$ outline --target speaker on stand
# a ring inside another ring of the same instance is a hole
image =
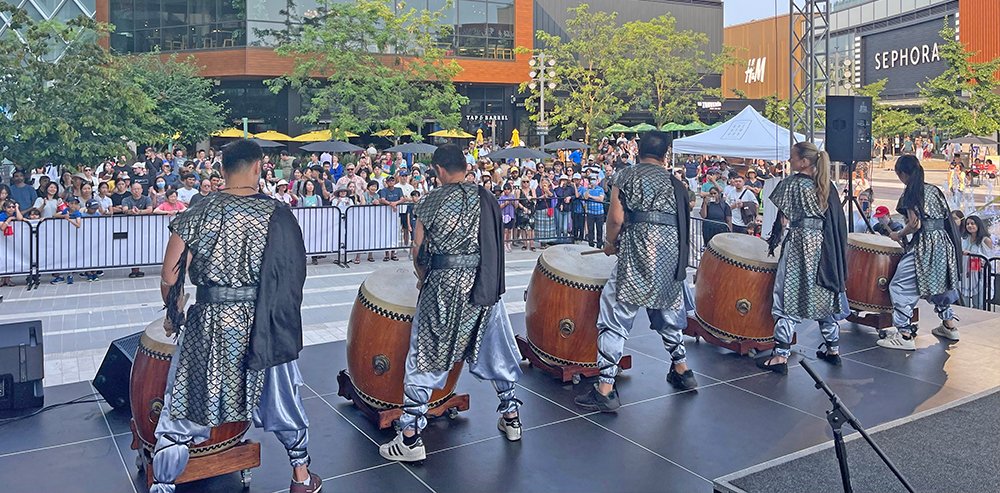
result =
[[[848,229],[853,233],[854,227],[853,211],[855,206],[860,207],[854,194],[853,179],[854,166],[858,162],[867,162],[871,161],[872,143],[872,101],[871,97],[853,96],[828,96],[826,104],[827,113],[826,118],[825,148],[832,161],[846,164],[848,187],[848,196],[845,200],[848,208]]]

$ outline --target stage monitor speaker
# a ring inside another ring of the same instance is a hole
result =
[[[140,332],[112,341],[107,353],[93,381],[93,385],[104,398],[109,405],[116,409],[122,408],[126,409],[130,408],[129,391],[130,375],[135,356],[140,343],[140,337],[144,332]]]
[[[828,96],[826,104],[827,113],[826,118],[825,149],[828,153],[832,161],[847,163],[867,162],[871,160],[872,144],[872,101],[871,97],[849,96]]]
[[[0,410],[29,408],[42,406],[44,402],[43,378],[44,374],[44,355],[42,335],[42,324],[40,320],[35,321],[0,324]]]

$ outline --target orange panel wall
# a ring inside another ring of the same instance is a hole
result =
[[[987,61],[1000,57],[1000,32],[997,28],[997,23],[1000,18],[1000,0],[960,0],[959,11],[960,39],[967,48],[978,53],[972,61],[980,62]]]
[[[723,44],[735,49],[735,56],[741,61],[725,68],[722,81],[723,97],[734,98],[733,88],[745,92],[748,99],[760,99],[777,94],[779,98],[788,99],[790,74],[789,55],[790,51],[789,28],[789,15],[784,15],[728,27],[724,29]],[[762,64],[764,70],[758,71]],[[763,73],[763,81],[759,76]]]

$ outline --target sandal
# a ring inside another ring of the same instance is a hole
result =
[[[783,375],[787,375],[787,368],[788,366],[787,361],[782,363],[775,363],[769,364],[768,362],[777,356],[773,354],[771,355],[757,360],[755,365],[762,369],[772,371],[779,374]]]
[[[370,255],[367,257],[367,261],[370,262],[375,262],[374,256]]]
[[[356,257],[353,261],[354,264],[360,264],[361,260],[360,261],[360,257]]]
[[[393,261],[397,261],[399,260],[396,254],[392,254],[390,258]]]
[[[825,346],[829,349],[829,346],[825,341],[818,346],[816,353],[816,356],[820,359],[829,363],[835,366],[842,366],[842,360],[839,353],[831,354],[826,350],[819,350]]]
[[[391,258],[387,256],[383,258],[383,262],[388,262],[390,259]]]

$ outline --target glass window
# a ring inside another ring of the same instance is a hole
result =
[[[160,0],[134,0],[134,9],[135,29],[154,29],[159,27]]]
[[[458,34],[462,36],[482,36],[486,35],[487,14],[487,4],[483,2],[467,0],[461,0],[458,4]]]
[[[189,22],[193,25],[202,25],[211,23],[216,21],[217,17],[220,0],[208,0],[204,1],[190,1]]]
[[[282,21],[286,17],[280,13],[287,11],[289,7],[289,0],[246,0],[247,10],[247,14],[246,18],[249,20],[272,21]]]
[[[188,0],[162,0],[160,15],[161,22],[161,26],[177,26],[187,24]]]

